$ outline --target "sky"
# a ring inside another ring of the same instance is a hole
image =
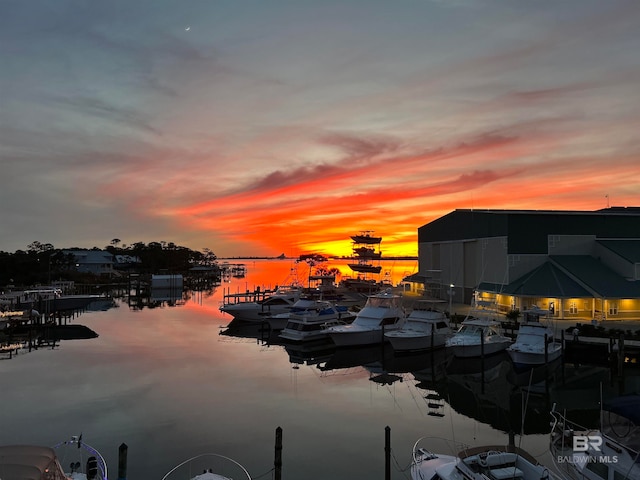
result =
[[[13,252],[37,241],[57,248],[107,246],[115,238],[125,245],[166,241],[197,250],[208,248],[219,256],[299,254],[313,252],[344,255],[351,252],[350,235],[368,229],[383,237],[383,255],[417,255],[417,228],[459,208],[586,210],[640,205],[640,5],[637,0],[85,0],[0,0],[0,251]]]

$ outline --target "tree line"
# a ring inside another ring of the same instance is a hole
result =
[[[76,250],[105,251],[114,256],[118,255],[127,256],[135,260],[127,266],[138,273],[157,273],[162,272],[185,273],[194,266],[216,266],[217,256],[208,248],[199,251],[180,246],[172,242],[138,242],[128,245],[122,244],[120,239],[113,239],[109,245],[103,248],[94,247],[89,249],[85,248],[70,247],[61,249],[55,248],[53,244],[36,241],[29,244],[26,250],[18,250],[12,253],[0,250],[0,286],[12,285],[20,287],[51,283],[56,280],[70,280],[80,283],[97,283],[105,279],[92,274],[78,272],[76,268],[76,258],[65,251]]]

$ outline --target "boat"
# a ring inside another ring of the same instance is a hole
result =
[[[434,308],[434,302],[427,300],[419,300],[407,317],[404,326],[399,329],[385,332],[385,339],[389,341],[395,351],[415,351],[443,347],[446,340],[452,333],[447,316],[442,312]]]
[[[350,236],[354,243],[358,244],[371,245],[380,244],[382,240],[382,237],[376,237],[372,235],[374,231],[370,230],[364,230],[358,234]]]
[[[497,321],[487,318],[468,318],[462,322],[459,329],[453,336],[446,340],[445,346],[450,349],[455,357],[478,357],[495,354],[506,349],[512,343],[511,339],[503,335],[501,331],[501,324]]]
[[[292,308],[290,313],[273,316],[268,321],[273,330],[282,330],[279,336],[282,339],[293,342],[302,342],[328,339],[328,328],[332,326],[343,325],[351,323],[356,315],[345,306],[340,306],[326,300],[300,299]]]
[[[565,478],[578,480],[627,479],[640,479],[640,429],[638,425],[640,418],[639,408],[640,395],[634,394],[615,398],[605,403],[601,410],[600,428],[588,428],[568,420],[565,415],[555,410],[555,405],[551,412],[553,421],[550,436],[550,448],[554,465]]]
[[[457,454],[445,454],[435,453],[422,446],[428,437],[423,437],[414,444],[412,455],[411,472],[411,480],[505,480],[509,479],[528,480],[560,480],[547,467],[541,464],[530,454],[524,450],[512,445],[500,446],[496,445],[482,446],[461,449]]]
[[[66,472],[67,478],[74,480],[107,480],[108,475],[106,462],[100,453],[94,448],[82,440],[82,434],[78,436],[72,436],[69,440],[61,442],[53,447],[57,457],[63,465],[69,465],[69,472]],[[57,477],[54,476],[50,477],[43,477],[55,479]],[[0,477],[4,480],[7,480],[3,477]]]
[[[22,480],[26,479],[41,480],[46,480],[51,478],[58,479],[68,479],[72,478],[65,474],[56,455],[55,450],[50,447],[31,445],[8,445],[6,446],[0,446],[0,475],[3,480]]]
[[[348,267],[352,270],[359,273],[371,273],[378,274],[382,269],[381,265],[373,265],[372,260],[378,260],[382,257],[379,247],[383,237],[376,237],[372,236],[373,231],[363,231],[359,234],[351,236],[353,243],[353,252],[357,261],[356,263],[349,263]]]
[[[303,293],[303,287],[294,284],[279,287],[272,293],[264,293],[256,292],[249,294],[243,293],[225,295],[225,299],[222,306],[220,306],[220,311],[230,315],[236,319],[249,322],[262,322],[272,315],[288,312]]]
[[[176,480],[180,479],[201,480],[240,480],[244,479],[251,480],[251,477],[247,470],[238,462],[226,456],[210,453],[205,453],[186,460],[176,466],[163,476],[161,480]],[[202,473],[193,475],[195,471],[201,471]]]
[[[363,308],[359,311],[351,324],[335,326],[328,328],[328,333],[335,346],[344,346],[367,345],[385,342],[384,333],[391,330],[399,329],[404,325],[406,317],[401,301],[402,296],[387,291],[369,296]]]
[[[103,457],[98,451],[83,442],[80,435],[66,442],[62,442],[54,447],[34,445],[14,445],[0,446],[0,479],[6,480],[107,480],[107,467]],[[62,464],[69,465],[69,471],[65,472]]]
[[[561,343],[554,340],[554,330],[548,323],[539,321],[541,316],[545,316],[549,313],[536,307],[534,307],[525,311],[525,320],[519,327],[517,336],[515,342],[506,349],[516,367],[525,367],[537,365],[542,365],[555,360],[561,356],[562,352],[562,347]]]

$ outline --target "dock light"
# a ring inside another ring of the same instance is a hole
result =
[[[449,318],[451,318],[452,312],[452,300],[454,293],[454,284],[451,283],[449,286],[450,287],[448,291],[449,299]]]

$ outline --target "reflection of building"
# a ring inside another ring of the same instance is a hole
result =
[[[440,298],[449,300],[447,292],[452,284],[453,302],[470,304],[475,294],[480,301],[492,303],[503,313],[513,309],[524,310],[534,305],[550,311],[554,318],[640,320],[640,207],[613,207],[593,212],[563,211],[469,210],[456,210],[418,229],[420,272],[439,272]]]

